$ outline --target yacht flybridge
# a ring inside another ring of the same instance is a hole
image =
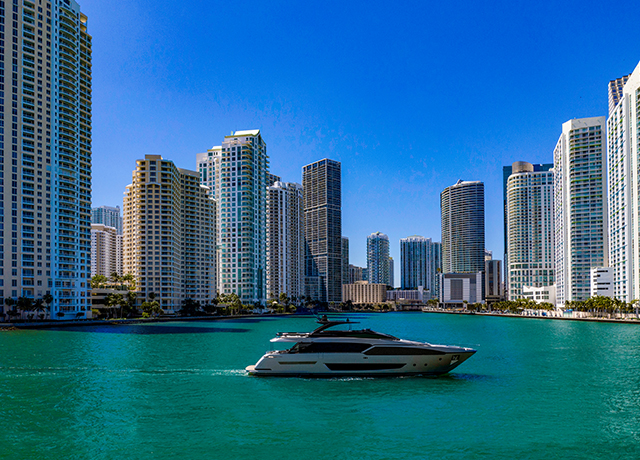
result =
[[[245,369],[252,375],[277,376],[307,376],[311,377],[348,376],[427,375],[440,375],[451,371],[475,353],[475,349],[404,340],[368,329],[354,330],[343,330],[331,329],[337,326],[357,324],[348,320],[344,321],[330,321],[325,317],[317,322],[321,325],[310,333],[288,332],[279,333],[270,342],[284,342],[295,343],[289,350],[269,351],[253,366],[249,366]]]

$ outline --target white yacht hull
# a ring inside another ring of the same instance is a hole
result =
[[[439,375],[448,373],[474,354],[475,350],[460,348],[442,354],[383,356],[367,356],[360,353],[316,353],[294,354],[279,352],[270,352],[264,355],[255,366],[249,366],[245,369],[252,375],[269,376],[297,376],[320,377],[347,376],[378,376],[401,375]]]

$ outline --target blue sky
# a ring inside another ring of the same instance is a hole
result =
[[[343,162],[343,234],[350,238],[351,263],[366,266],[366,236],[378,230],[389,235],[399,285],[399,239],[416,233],[440,241],[439,192],[459,179],[485,181],[486,247],[502,258],[502,167],[516,161],[549,162],[563,122],[573,118],[607,115],[607,81],[632,72],[640,59],[640,30],[636,23],[640,7],[635,3],[613,7],[601,2],[346,2],[213,2],[209,1],[161,2],[146,0],[81,0],[81,9],[89,18],[89,31],[93,38],[93,205],[122,205],[122,194],[137,160],[148,153],[160,154],[184,168],[195,169],[195,154],[222,142],[223,136],[235,130],[260,128],[267,144],[272,172],[287,181],[301,182],[301,166],[325,157]]]

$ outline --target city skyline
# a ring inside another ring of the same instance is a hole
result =
[[[199,2],[174,8],[142,2],[99,2],[91,0],[80,3],[90,20],[94,46],[93,206],[122,204],[121,190],[128,182],[128,171],[114,171],[113,164],[129,164],[148,153],[160,154],[190,168],[192,152],[211,146],[220,136],[236,129],[261,129],[270,144],[271,172],[290,182],[301,182],[301,167],[327,156],[343,163],[343,235],[351,239],[351,262],[362,267],[366,260],[366,236],[377,229],[388,234],[391,242],[391,257],[399,261],[399,239],[415,234],[439,240],[439,191],[459,178],[486,183],[487,246],[498,258],[503,252],[501,234],[501,168],[519,160],[535,163],[551,163],[559,125],[569,119],[606,115],[608,81],[631,73],[638,61],[633,24],[627,15],[612,15],[604,5],[595,5],[587,11],[557,4],[507,5],[491,17],[477,4],[462,9],[440,4],[434,11],[419,3],[394,11],[373,2],[363,16],[358,4],[345,5],[339,18],[319,6],[307,5],[296,13],[283,6],[248,4],[239,11],[230,5]],[[211,20],[222,16],[249,26],[243,37],[204,34]],[[466,72],[474,73],[474,92],[463,97],[459,87]],[[464,131],[451,121],[463,105],[466,111]],[[580,39],[584,46],[568,56],[563,43]],[[291,15],[308,14],[316,26],[307,29]],[[383,39],[378,32],[382,21],[396,31]],[[255,63],[245,64],[246,48],[261,57]],[[329,40],[322,31],[330,25],[340,32]],[[609,45],[606,53],[593,52],[605,43]],[[220,61],[234,71],[219,72]],[[190,12],[195,6],[201,13],[194,19]],[[427,17],[426,22],[415,24],[419,16]],[[361,205],[362,199],[371,204],[366,210]],[[130,11],[124,19],[119,12]]]

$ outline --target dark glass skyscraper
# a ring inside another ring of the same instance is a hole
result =
[[[342,302],[342,237],[341,214],[341,163],[333,160],[324,159],[303,167],[304,210],[305,216],[305,242],[306,246],[305,265],[305,294],[313,299],[323,302]]]

